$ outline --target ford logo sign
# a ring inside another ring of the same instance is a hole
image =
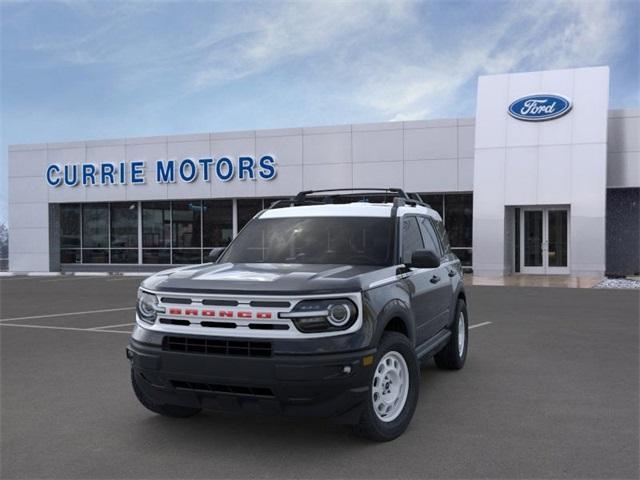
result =
[[[536,95],[531,95],[520,98],[511,103],[508,109],[510,115],[517,119],[527,121],[544,121],[560,117],[569,112],[572,107],[571,101],[567,98],[562,96],[550,94],[540,94]]]

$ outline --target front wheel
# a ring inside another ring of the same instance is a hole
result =
[[[355,428],[355,432],[370,439],[381,442],[393,440],[402,434],[408,426],[414,413],[417,404],[419,389],[419,366],[414,350],[408,338],[398,333],[392,332],[387,332],[382,337],[375,361],[375,368],[372,373],[370,384],[370,391],[367,397],[365,408],[359,423]]]
[[[451,336],[446,346],[438,353],[434,357],[436,365],[441,369],[458,370],[464,366],[467,357],[468,341],[468,315],[465,300],[459,299],[457,303],[454,322],[451,327]]]

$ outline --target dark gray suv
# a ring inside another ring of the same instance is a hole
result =
[[[357,432],[380,442],[394,439],[405,431],[413,415],[419,394],[419,362],[433,356],[439,368],[461,369],[467,356],[468,315],[460,261],[451,252],[440,215],[419,199],[398,189],[362,189],[368,193],[303,192],[290,199],[277,202],[250,221],[228,247],[211,251],[211,263],[163,271],[143,280],[138,293],[136,325],[127,349],[134,391],[145,408],[162,415],[187,418],[203,409],[242,410],[264,413],[332,417],[354,426]]]

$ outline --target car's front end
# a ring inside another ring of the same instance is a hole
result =
[[[127,350],[138,385],[154,403],[189,407],[231,410],[241,409],[290,415],[300,414],[343,418],[347,421],[357,421],[363,397],[368,390],[369,372],[375,352],[370,346],[373,329],[359,292],[326,294],[286,295],[225,294],[165,291],[141,288],[139,292],[136,325]]]

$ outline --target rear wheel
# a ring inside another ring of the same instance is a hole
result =
[[[468,345],[468,317],[466,303],[460,298],[457,303],[455,318],[451,328],[451,336],[446,346],[438,353],[434,357],[436,365],[442,369],[457,370],[462,368],[466,361]]]
[[[132,367],[131,372],[131,379],[134,392],[137,398],[144,407],[153,412],[164,416],[182,418],[190,417],[197,414],[202,410],[199,408],[194,408],[175,405],[161,405],[157,404],[150,399],[139,386],[139,382],[142,381],[136,374]]]
[[[387,332],[382,337],[375,361],[375,367],[371,374],[370,389],[364,411],[359,423],[355,428],[356,432],[370,439],[381,442],[395,439],[405,431],[409,424],[416,408],[419,390],[419,371],[418,362],[413,348],[408,338],[401,334],[393,332]]]

